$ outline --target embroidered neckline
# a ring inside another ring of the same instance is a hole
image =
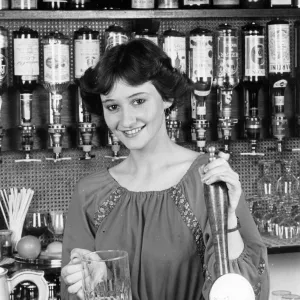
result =
[[[120,185],[118,181],[113,177],[109,171],[109,168],[105,168],[109,178],[116,184],[117,188],[120,188],[125,192],[133,194],[161,194],[171,192],[174,188],[182,183],[192,170],[198,161],[200,157],[204,156],[200,154],[199,154],[194,160],[189,167],[185,173],[179,181],[179,182],[172,186],[168,188],[160,190],[140,191],[132,191]]]

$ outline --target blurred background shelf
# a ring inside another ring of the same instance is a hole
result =
[[[193,9],[189,10],[177,9],[162,9],[160,10],[53,10],[49,11],[45,10],[14,10],[0,11],[0,21],[3,19],[37,20],[48,19],[66,19],[64,20],[73,19],[83,20],[94,19],[142,19],[146,18],[151,19],[178,19],[217,18],[256,18],[254,19],[269,17],[275,18],[276,17],[283,17],[283,9],[205,9]],[[299,17],[300,13],[299,9],[284,9],[284,18],[293,17]]]

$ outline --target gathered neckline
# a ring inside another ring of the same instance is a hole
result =
[[[168,188],[160,190],[140,191],[133,191],[126,188],[121,185],[120,184],[112,175],[109,170],[109,168],[105,168],[106,171],[108,175],[117,186],[119,188],[120,188],[128,193],[135,194],[162,194],[170,191],[175,187],[181,184],[189,174],[191,170],[192,170],[199,159],[200,157],[204,157],[203,156],[202,154],[199,154],[193,161],[185,173],[179,181],[175,184]]]

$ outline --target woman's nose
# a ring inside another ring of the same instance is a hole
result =
[[[129,109],[125,109],[127,110],[123,110],[122,116],[121,119],[121,123],[122,127],[127,128],[129,128],[136,123],[136,117],[133,112]]]

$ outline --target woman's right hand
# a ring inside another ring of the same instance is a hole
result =
[[[71,251],[70,257],[70,261],[67,265],[62,268],[61,273],[62,278],[67,286],[68,286],[68,292],[77,296],[79,299],[84,300],[84,296],[82,288],[82,272],[81,257],[86,254],[90,253],[91,251],[85,249],[75,248]]]

